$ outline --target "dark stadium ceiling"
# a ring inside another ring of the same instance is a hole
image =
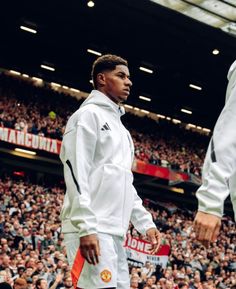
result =
[[[229,67],[236,57],[236,38],[220,29],[210,26],[148,0],[94,0],[95,4],[94,8],[88,8],[86,0],[64,1],[54,1],[6,1],[1,3],[0,34],[0,67],[12,69],[51,81],[74,87],[87,92],[91,91],[90,74],[91,66],[96,56],[87,52],[88,48],[104,53],[115,53],[128,59],[133,83],[132,93],[127,103],[134,106],[182,120],[186,123],[191,123],[212,128],[220,111],[223,107],[227,82],[226,76]],[[37,34],[28,33],[19,28],[22,24],[37,30]],[[42,63],[52,65],[56,68],[54,72],[40,68]],[[152,74],[139,70],[140,65],[153,70]],[[203,90],[197,90],[189,87],[190,83],[200,86]],[[191,115],[181,112],[181,107],[192,111]],[[139,99],[140,95],[151,98],[150,102]],[[220,53],[216,55],[212,54],[213,49],[218,49]]]

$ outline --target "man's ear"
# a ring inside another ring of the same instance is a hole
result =
[[[105,84],[105,74],[103,73],[98,73],[97,76],[97,85],[100,86],[104,86]]]

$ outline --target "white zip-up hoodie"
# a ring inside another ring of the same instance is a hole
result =
[[[73,232],[78,232],[80,237],[95,233],[100,232],[121,236],[125,235],[129,225],[130,220],[140,233],[145,234],[147,229],[155,227],[151,215],[142,205],[142,201],[138,196],[133,184],[133,176],[131,170],[134,152],[133,142],[129,133],[123,125],[120,119],[121,115],[124,114],[124,109],[120,107],[98,90],[93,90],[90,95],[83,103],[79,109],[70,117],[67,124],[62,143],[60,157],[64,166],[64,176],[67,189],[61,214],[62,228],[62,233]]]
[[[196,195],[198,199],[198,210],[204,212],[216,215],[222,218],[224,207],[224,202],[228,195],[230,194],[235,214],[235,220],[236,218],[236,60],[231,66],[228,73],[228,85],[226,95],[226,100],[225,105],[217,121],[214,129],[212,138],[209,145],[203,167],[202,185],[198,190]]]

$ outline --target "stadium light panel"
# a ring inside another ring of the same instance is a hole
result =
[[[133,106],[125,104],[124,105],[125,108],[133,109]]]
[[[27,74],[22,74],[22,77],[27,78],[29,78],[29,75]]]
[[[203,128],[202,130],[209,133],[210,131],[211,133],[211,130],[207,128]]]
[[[181,121],[177,119],[172,119],[172,122],[176,124],[181,123]]]
[[[189,84],[189,88],[190,87],[197,90],[202,90],[202,87],[192,84]]]
[[[80,90],[74,88],[70,88],[70,90],[74,92],[78,92],[79,94]]]
[[[47,65],[41,64],[40,67],[47,70],[51,71],[55,71],[55,68]]]
[[[221,52],[217,49],[214,49],[212,52],[213,55],[217,55]]]
[[[94,7],[95,3],[92,1],[88,1],[87,6],[91,8]]]
[[[188,114],[192,114],[192,111],[182,108],[181,111],[182,112]]]
[[[13,70],[9,70],[10,73],[16,75],[21,75],[21,73],[17,71]]]
[[[36,152],[32,151],[19,148],[15,148],[15,151],[27,154],[32,155],[36,155]]]
[[[99,52],[91,49],[87,49],[87,52],[95,55],[100,56],[103,54]]]
[[[43,80],[43,79],[36,77],[32,77],[32,80],[37,80],[35,81],[42,82]]]
[[[23,25],[22,26],[21,24],[20,29],[25,31],[28,32],[35,34],[37,33],[37,30],[33,29]]]
[[[157,114],[157,117],[160,118],[165,119],[167,117],[163,116],[165,115]]]
[[[149,114],[150,112],[146,110],[142,109],[140,111],[146,114]]]
[[[152,74],[153,72],[153,70],[140,66],[139,69],[142,71]]]
[[[139,96],[139,99],[143,99],[142,100],[150,102],[151,100],[152,99],[144,96]]]
[[[187,126],[192,128],[196,128],[196,125],[192,124],[188,123],[190,124],[187,124]]]
[[[60,87],[61,87],[61,84],[55,83],[56,82],[51,82],[51,86]]]

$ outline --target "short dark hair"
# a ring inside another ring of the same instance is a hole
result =
[[[12,289],[12,287],[9,283],[5,282],[2,282],[0,283],[1,289]]]
[[[43,278],[39,278],[39,280],[38,278],[35,284],[36,289],[39,289],[40,284],[41,286],[41,281],[46,279]]]
[[[103,55],[96,59],[97,60],[93,63],[91,75],[92,77],[94,88],[97,89],[97,81],[96,79],[98,74],[104,71],[110,71],[115,70],[116,66],[119,65],[123,65],[128,66],[128,61],[119,56],[110,54],[105,54],[107,55]]]
[[[185,282],[179,282],[178,284],[178,288],[180,289],[184,287],[184,286],[188,286],[189,285]]]

